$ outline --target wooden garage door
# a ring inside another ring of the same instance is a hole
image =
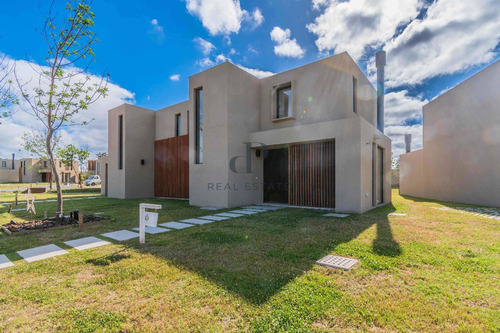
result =
[[[189,198],[189,135],[184,135],[167,139],[155,141],[155,196],[162,197]]]
[[[298,206],[321,207],[335,208],[335,141],[326,141],[324,142],[317,142],[291,145],[289,155],[289,204]]]

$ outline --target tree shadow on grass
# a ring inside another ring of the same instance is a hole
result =
[[[92,264],[96,266],[108,266],[113,263],[129,258],[131,256],[128,254],[122,254],[120,253],[126,251],[126,249],[122,249],[111,254],[99,257],[94,259],[90,259],[86,260],[86,263]]]
[[[354,215],[344,219],[322,217],[326,213],[319,211],[290,209],[264,213],[252,216],[204,225],[151,237],[144,246],[134,245],[137,249],[166,259],[181,269],[188,269],[255,304],[262,304],[292,280],[313,268],[315,261],[329,254],[357,237],[366,230],[376,225],[376,238],[371,245],[359,242],[345,246],[352,246],[354,250],[339,249],[337,253],[363,253],[362,261],[373,257],[374,263],[399,256],[401,252],[400,246],[394,239],[387,215],[395,210],[391,204],[361,215]]]

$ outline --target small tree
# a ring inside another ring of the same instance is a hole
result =
[[[99,159],[100,159],[108,155],[107,154],[106,152],[105,152],[101,152],[103,153],[97,153],[95,154],[98,160]]]
[[[48,159],[48,152],[46,144],[46,139],[47,133],[43,131],[32,131],[31,133],[27,132],[23,134],[22,139],[22,145],[24,149],[30,156],[34,156],[41,159]],[[57,150],[60,143],[60,135],[55,134],[52,140],[52,151]],[[53,176],[50,180],[50,190],[52,190],[53,181],[52,183]]]
[[[0,125],[1,123],[1,119],[10,116],[12,112],[4,111],[13,105],[18,104],[18,100],[15,94],[11,89],[12,81],[8,78],[11,71],[11,67],[6,64],[6,56],[3,56],[0,60]]]
[[[67,146],[58,150],[57,155],[65,165],[69,167],[73,167],[75,162],[78,161],[82,165],[90,155],[90,154],[87,150],[83,149],[79,149],[71,144]],[[76,175],[81,188],[82,187],[81,174],[79,168],[74,168]]]
[[[29,106],[27,112],[35,116],[45,129],[45,143],[47,152],[57,189],[57,208],[58,214],[63,214],[63,207],[62,190],[59,176],[56,171],[54,151],[54,138],[63,126],[72,125],[86,125],[89,121],[78,121],[76,116],[99,98],[107,94],[107,84],[109,75],[103,75],[97,80],[87,73],[91,63],[95,61],[95,55],[92,49],[93,44],[99,41],[92,30],[95,15],[90,9],[90,0],[72,0],[66,5],[67,17],[57,21],[56,15],[52,14],[52,5],[46,18],[44,27],[41,33],[48,47],[48,54],[46,58],[47,66],[32,67],[38,75],[37,86],[31,93],[26,90],[26,83],[21,82],[15,70],[15,77],[22,96]],[[75,68],[84,61],[82,69]]]

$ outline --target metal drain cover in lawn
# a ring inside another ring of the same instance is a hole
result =
[[[357,262],[359,260],[355,259],[354,259],[336,256],[330,255],[327,256],[317,261],[316,264],[323,266],[331,267],[333,268],[346,270],[346,271],[353,267]]]

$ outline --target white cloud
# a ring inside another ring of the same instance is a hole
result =
[[[179,74],[174,74],[172,75],[168,78],[172,81],[178,81],[180,80],[180,76],[182,75]]]
[[[304,56],[305,50],[301,48],[295,39],[290,39],[291,35],[290,29],[283,30],[282,28],[275,26],[270,34],[272,40],[278,45],[275,45],[274,50],[275,54],[279,56],[284,57],[300,58]]]
[[[265,20],[260,9],[256,7],[252,14],[250,20],[253,21],[254,25],[254,29],[255,28],[261,25],[264,21]]]
[[[134,103],[134,94],[131,92],[113,83],[109,83],[108,86],[109,91],[107,97],[98,99],[95,103],[91,104],[87,110],[81,111],[78,117],[79,121],[96,119],[88,125],[84,126],[74,126],[66,127],[61,130],[61,134],[66,144],[72,143],[76,146],[81,147],[88,146],[91,152],[100,152],[107,151],[107,111],[112,108],[124,103]],[[0,156],[9,156],[13,153],[20,157],[26,156],[26,152],[18,152],[21,148],[21,137],[24,132],[28,132],[32,130],[41,130],[40,123],[35,117],[21,110],[21,107],[29,111],[29,106],[22,99],[19,106],[13,106],[14,116],[3,120],[0,126]],[[18,76],[22,82],[27,82],[25,89],[32,92],[38,80],[27,81],[36,76],[30,65],[37,65],[21,60],[16,60],[9,59],[10,62],[15,62]],[[96,76],[91,76],[92,83],[100,79]],[[76,70],[76,68],[67,68],[67,70]]]
[[[236,64],[236,66],[255,76],[260,79],[265,78],[271,76],[276,74],[274,73],[269,71],[265,71],[258,69],[249,68],[238,64]]]
[[[216,50],[216,47],[211,43],[207,41],[202,38],[198,37],[196,37],[193,41],[206,57],[208,55],[213,51]]]
[[[231,59],[227,57],[223,54],[218,54],[220,55],[217,55],[216,59],[216,63],[220,63],[228,61],[232,60]]]
[[[346,50],[356,61],[360,59],[364,53],[365,47],[369,46],[374,47],[381,46],[393,37],[397,28],[415,18],[418,14],[422,4],[419,0],[387,0],[383,1],[363,0],[353,0],[340,2],[336,0],[313,0],[313,8],[318,9],[324,6],[324,11],[316,18],[314,22],[307,25],[308,30],[317,36],[316,45],[320,52],[334,51],[338,53]]]
[[[211,58],[206,57],[202,59],[196,61],[196,64],[201,67],[211,67],[215,65],[215,62],[210,59]]]
[[[444,74],[453,74],[466,70],[472,66],[489,62],[494,59],[495,55],[494,49],[500,40],[500,0],[479,0],[471,1],[441,0],[434,3],[428,8],[426,16],[421,20],[414,20],[399,36],[388,42],[385,48],[387,52],[387,67],[386,71],[387,87],[393,87],[408,84],[412,85],[421,83],[429,78]],[[375,69],[373,63],[369,67],[373,76]]]
[[[409,96],[407,89],[395,92],[391,92],[385,95],[385,126],[400,125],[410,121],[420,121],[422,118],[422,109],[423,105],[427,104],[428,100],[423,100],[419,97]]]
[[[164,29],[163,27],[159,25],[159,23],[157,19],[153,19],[150,23],[152,27],[152,29],[148,32],[149,34],[151,39],[156,43],[160,45],[163,44],[165,37]]]
[[[238,0],[186,0],[186,8],[190,14],[198,17],[201,21],[203,25],[211,35],[227,35],[239,32],[243,21],[252,23],[251,24],[255,27],[260,25],[265,20],[259,8],[255,8],[251,14],[247,11],[241,8],[240,1]]]

